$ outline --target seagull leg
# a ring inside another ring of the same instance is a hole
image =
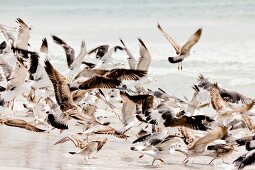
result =
[[[12,104],[11,109],[13,110],[14,109],[14,105],[15,97],[12,101]]]
[[[190,157],[186,157],[182,163],[183,164],[185,165],[185,163],[186,165],[189,160],[187,159]]]
[[[179,69],[180,64],[178,62],[178,71]]]
[[[165,161],[161,159],[159,159],[161,162],[165,164]]]
[[[152,124],[152,132],[156,132],[156,128],[154,124]]]
[[[153,165],[156,160],[154,159],[153,158],[152,165],[153,167]]]
[[[182,60],[180,66],[181,64],[181,68],[180,68],[182,71]]]
[[[209,164],[210,164],[217,158],[213,158],[210,162]]]

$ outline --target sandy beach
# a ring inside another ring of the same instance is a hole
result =
[[[181,163],[186,156],[176,152],[165,158],[165,163],[155,162],[155,166],[151,166],[152,158],[146,155],[142,158],[139,159],[140,154],[129,149],[132,143],[135,138],[129,138],[127,141],[110,136],[98,136],[99,138],[106,137],[108,138],[107,143],[103,149],[95,155],[96,159],[89,159],[88,163],[85,163],[82,155],[70,155],[68,151],[75,151],[76,149],[72,143],[67,143],[57,146],[52,145],[62,137],[73,132],[63,132],[63,134],[59,134],[59,131],[54,131],[50,133],[33,133],[24,130],[2,125],[0,127],[1,137],[0,164],[0,168],[15,170],[48,169],[59,169],[63,170],[68,169],[86,169],[90,170],[103,169],[124,169],[129,170],[136,169],[140,170],[149,169],[179,169],[183,170],[194,169],[231,169],[231,166],[223,163],[220,159],[214,161],[212,165],[208,165],[211,159],[210,157],[201,157],[191,158],[187,165],[182,165]],[[246,152],[244,147],[239,147],[238,152],[234,152],[228,157],[223,160],[230,163],[240,155]],[[244,169],[255,169],[254,165]]]

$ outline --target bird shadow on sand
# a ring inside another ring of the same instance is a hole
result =
[[[208,164],[198,163],[190,163],[192,164],[181,165],[184,167],[191,169],[195,169],[208,168],[213,167],[213,163],[212,165]]]
[[[163,169],[161,168],[165,169],[167,166],[169,169],[169,166],[182,166],[181,164],[175,163],[157,163],[159,164],[155,163],[154,165],[148,164],[148,162],[143,162],[145,163],[141,165],[137,165],[135,166],[140,167],[148,169]],[[200,167],[194,167],[196,168],[190,167],[187,168],[197,169]],[[185,166],[184,164],[183,166]]]

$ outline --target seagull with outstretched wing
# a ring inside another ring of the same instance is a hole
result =
[[[183,46],[179,45],[174,39],[163,30],[159,23],[158,24],[158,28],[159,30],[163,35],[171,44],[174,48],[176,52],[177,56],[173,57],[169,57],[168,60],[171,63],[178,63],[178,68],[182,69],[182,65],[182,61],[190,55],[191,48],[198,42],[201,36],[202,32],[202,28],[199,28],[189,39]],[[181,64],[179,64],[180,62]]]

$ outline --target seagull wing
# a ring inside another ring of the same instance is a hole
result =
[[[211,98],[211,102],[213,107],[217,112],[221,112],[222,111],[226,113],[244,112],[245,112],[251,109],[254,103],[253,104],[253,100],[249,100],[249,102],[246,102],[240,106],[234,107],[225,102],[222,98],[220,94],[219,89],[217,85],[218,84],[214,84],[211,89],[210,92]]]
[[[227,152],[231,150],[233,150],[233,146],[230,144],[217,144],[213,145],[209,145],[207,148],[207,150],[215,150],[216,153],[222,153]]]
[[[20,18],[18,18],[17,17],[16,22],[22,26],[24,28],[30,29],[30,27],[28,27],[28,25]]]
[[[97,141],[98,145],[97,146],[97,152],[102,149],[102,148],[105,144],[107,140],[107,137],[106,139]]]
[[[159,23],[158,24],[158,28],[159,30],[171,44],[174,48],[176,52],[177,55],[181,53],[181,46],[172,38],[163,30]]]
[[[244,112],[242,112],[241,115],[242,119],[245,123],[246,125],[249,129],[249,130],[253,131],[251,130],[255,129],[255,122],[250,118],[252,117],[250,117]]]
[[[65,111],[73,107],[73,102],[69,86],[67,81],[65,77],[58,72],[51,64],[48,60],[45,60],[45,69],[53,85],[56,99],[58,104],[59,104],[62,111]]]
[[[94,116],[94,114],[97,108],[97,106],[93,105],[89,105],[84,108],[83,109],[84,113],[90,116]]]
[[[137,66],[137,70],[141,70],[148,71],[149,65],[150,67],[151,60],[151,56],[148,50],[143,41],[139,38],[138,37],[139,42],[140,50],[139,52],[140,56]]]
[[[185,144],[190,145],[197,141],[199,139],[196,137],[195,136],[190,128],[185,127],[181,127],[180,130],[181,134],[183,135],[184,141]]]
[[[13,71],[11,76],[10,85],[13,87],[18,87],[24,84],[26,76],[27,76],[27,70],[24,64],[23,59],[19,58],[17,58],[16,65]]]
[[[7,45],[6,41],[3,41],[0,45],[0,50],[4,49],[8,46]]]
[[[252,99],[245,96],[239,93],[234,91],[230,91],[222,88],[219,88],[219,90],[220,94],[224,101],[232,104],[239,104],[249,103],[253,100]]]
[[[52,35],[52,37],[55,43],[62,46],[64,48],[66,55],[67,62],[69,69],[70,67],[73,62],[75,58],[75,52],[73,48],[61,39],[58,37],[54,35]]]
[[[138,70],[126,69],[113,69],[109,71],[105,76],[108,78],[116,79],[121,80],[138,80],[142,77],[144,77],[147,73],[147,71]]]
[[[226,104],[220,95],[218,86],[216,85],[218,84],[213,84],[213,85],[210,91],[211,101],[211,103],[215,111],[216,110],[218,112],[222,110],[226,110],[226,106],[227,108]]]
[[[181,54],[185,54],[189,53],[191,49],[199,40],[201,36],[202,32],[202,28],[199,28],[190,38],[182,47],[181,50]]]
[[[122,110],[122,121],[124,125],[125,126],[129,124],[134,118],[134,114],[136,111],[136,104],[132,101],[125,95],[124,94],[123,96],[121,92],[122,103],[123,101]]]
[[[103,77],[96,76],[83,82],[79,87],[79,89],[86,90],[86,89],[101,88],[115,88],[121,84],[121,81],[115,79],[111,79]]]
[[[11,32],[7,30],[4,26],[0,24],[0,31],[3,35],[7,42],[9,42],[10,39],[13,43],[15,40],[15,35]]]
[[[4,124],[8,126],[10,126],[22,128],[26,129],[30,131],[40,132],[44,132],[45,130],[40,129],[30,124],[23,120],[19,119],[10,119],[4,122]]]
[[[42,42],[40,49],[40,52],[48,54],[48,45],[47,40],[48,39],[44,38],[43,37]]]
[[[197,130],[205,130],[209,129],[203,124],[203,121],[208,120],[213,121],[208,116],[202,115],[190,116],[190,117],[185,115],[180,117],[176,117],[174,116],[175,114],[173,109],[169,108],[170,109],[160,110],[158,111],[160,115],[161,119],[163,119],[163,121],[152,121],[154,124],[158,122],[163,122],[163,125],[166,127],[170,127],[183,126],[191,128]],[[151,113],[148,113],[148,117],[153,117],[149,114]]]
[[[61,139],[54,143],[54,145],[65,143],[65,142],[70,141],[77,147],[79,147],[79,143],[80,143],[82,142],[78,139],[74,137],[76,136],[71,135],[73,136],[68,136]]]
[[[68,125],[63,121],[62,120],[58,120],[60,119],[53,114],[48,114],[47,121],[52,127],[59,129],[68,129]]]
[[[124,49],[126,52],[128,56],[128,63],[130,68],[132,69],[136,69],[137,64],[137,60],[135,58],[131,53],[127,47],[126,46],[122,39],[120,39],[121,42],[124,47]]]
[[[80,71],[75,78],[76,79],[80,77],[92,78],[93,77],[98,76],[102,76],[106,74],[106,73],[110,71],[107,70],[97,69],[85,68],[87,67],[83,68],[84,69]]]
[[[87,53],[87,49],[86,46],[85,41],[82,41],[81,45],[81,49],[79,54],[73,62],[70,67],[70,69],[75,69],[73,68],[77,67],[81,65],[82,61]]]
[[[112,135],[118,138],[125,139],[129,138],[128,137],[128,136],[124,134],[119,132],[115,129],[109,126],[104,126],[104,127],[103,129],[99,129],[92,132],[95,134],[101,134],[108,135]]]
[[[189,149],[196,150],[201,150],[205,149],[206,146],[210,143],[218,139],[220,139],[227,135],[228,131],[228,128],[224,126],[219,126],[215,128],[206,135],[195,142],[194,145]]]

